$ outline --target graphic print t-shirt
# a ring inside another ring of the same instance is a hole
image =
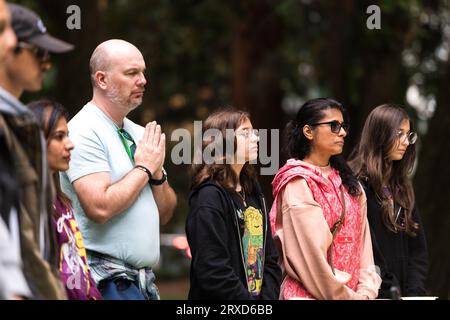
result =
[[[233,197],[237,210],[236,214],[238,218],[243,251],[244,263],[246,267],[246,275],[249,292],[255,297],[260,296],[263,277],[264,236],[264,217],[259,205],[256,197],[246,195],[246,202],[247,206],[245,208],[241,197],[236,194]]]
[[[55,200],[55,209],[59,216],[52,218],[53,225],[56,231],[56,239],[58,247],[59,260],[58,269],[60,274],[60,278],[65,287],[69,300],[101,300],[102,296],[96,287],[95,283],[92,278],[88,266],[87,257],[81,234],[71,208],[66,208],[64,204],[58,199]]]

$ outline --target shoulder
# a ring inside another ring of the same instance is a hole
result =
[[[102,117],[90,105],[86,105],[68,122],[69,135],[76,147],[74,150],[85,144],[89,145],[92,144],[103,144],[111,140],[111,138],[117,135],[116,130]]]
[[[92,109],[93,108],[90,108],[89,104],[87,104],[82,107],[68,123],[69,126],[73,126],[80,125],[84,122],[82,121],[86,121],[92,118],[95,114]]]
[[[191,192],[189,202],[192,207],[208,207],[222,209],[226,206],[228,201],[229,195],[227,190],[220,186],[216,184],[208,182],[201,185]]]
[[[302,193],[311,194],[312,196],[312,192],[305,178],[298,176],[300,177],[295,178],[291,180],[286,184],[284,192],[292,194],[293,193],[299,193],[304,194]]]
[[[313,193],[305,178],[300,177],[293,179],[287,183],[282,193],[283,205],[297,205],[301,203],[306,203],[310,204],[317,205],[317,203],[314,198]]]
[[[299,176],[292,179],[286,184],[285,188],[288,189],[295,189],[302,188],[300,189],[306,188],[310,189],[309,188],[308,184],[305,178],[301,176]]]
[[[68,128],[71,139],[78,137],[89,136],[98,129],[101,125],[101,121],[96,117],[95,118],[95,113],[91,112],[85,105],[68,123]]]

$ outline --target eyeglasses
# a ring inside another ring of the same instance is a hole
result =
[[[22,49],[27,49],[31,51],[40,62],[48,62],[50,59],[50,55],[49,51],[27,43],[25,42],[18,42],[16,50],[16,52],[19,52],[21,48]]]
[[[404,133],[404,132],[400,130],[396,133],[396,137],[401,141],[404,141],[405,137],[406,137],[409,144],[412,145],[416,142],[418,137],[417,133],[413,132]]]
[[[333,133],[338,134],[342,128],[346,131],[344,132],[348,132],[349,126],[347,123],[340,123],[339,121],[335,120],[334,121],[324,122],[319,123],[309,124],[311,126],[326,125],[330,125],[331,131]]]
[[[240,131],[236,131],[236,135],[239,135],[245,138],[246,139],[250,138],[251,135],[253,135],[259,138],[259,130],[257,129],[244,129]]]

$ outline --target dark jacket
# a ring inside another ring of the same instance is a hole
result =
[[[0,300],[9,299],[16,295],[25,297],[29,297],[30,293],[22,269],[22,263],[20,253],[20,234],[18,213],[19,203],[19,192],[18,183],[13,161],[6,143],[3,130],[0,127]]]
[[[8,150],[13,160],[18,181],[19,199],[20,241],[24,273],[34,298],[41,299],[66,299],[66,294],[58,275],[55,237],[51,221],[52,206],[54,193],[51,187],[46,154],[46,144],[39,126],[31,112],[14,97],[0,87],[0,128],[3,132]]]
[[[428,268],[428,255],[425,237],[423,227],[418,210],[415,207],[412,214],[413,221],[419,224],[419,229],[416,233],[416,237],[409,236],[406,232],[395,232],[388,229],[383,221],[381,207],[377,200],[375,192],[369,187],[363,183],[367,198],[367,214],[370,227],[374,258],[375,264],[380,267],[381,275],[383,281],[379,291],[379,298],[392,298],[390,291],[391,287],[396,286],[400,288],[402,296],[417,296],[426,295],[425,284]]]
[[[236,300],[253,299],[253,296],[249,293],[246,278],[239,230],[235,207],[231,198],[231,194],[219,185],[213,182],[205,182],[192,191],[189,200],[189,211],[186,224],[186,232],[192,255],[189,299],[226,299]],[[260,299],[278,299],[281,279],[281,272],[277,262],[278,256],[268,223],[268,214],[261,191],[256,191],[255,194],[259,200],[259,206],[264,216],[264,251],[263,280]]]

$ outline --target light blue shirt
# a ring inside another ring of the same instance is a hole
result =
[[[84,243],[87,249],[106,254],[126,262],[137,268],[152,267],[158,262],[160,245],[159,234],[159,213],[150,186],[146,185],[132,206],[104,224],[97,224],[87,217],[81,206],[72,184],[75,180],[90,174],[100,172],[109,172],[112,184],[120,180],[132,170],[134,166],[125,149],[117,131],[118,127],[107,115],[92,103],[87,103],[68,124],[70,138],[75,147],[71,154],[70,169],[64,173],[60,173],[62,190],[69,196],[73,203],[76,219],[83,237]],[[123,127],[132,137],[137,144],[141,140],[145,129],[125,117]]]

